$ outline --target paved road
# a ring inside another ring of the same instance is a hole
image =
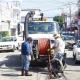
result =
[[[48,72],[46,67],[40,67],[42,66],[38,67],[36,66],[32,68],[31,66],[30,73],[31,73],[34,75],[30,77],[20,76],[21,72],[20,71],[21,65],[20,58],[21,60],[20,56],[20,52],[16,51],[14,52],[4,52],[0,53],[0,80],[26,80],[24,79],[29,80],[48,80]],[[76,64],[75,64],[73,59],[72,58],[72,51],[66,51],[67,55],[67,61],[66,59],[67,63],[67,67],[65,71],[64,72],[65,76],[61,78],[57,79],[52,79],[55,80],[80,80],[80,63]]]

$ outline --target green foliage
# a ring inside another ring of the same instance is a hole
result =
[[[9,32],[7,31],[2,31],[4,32],[0,32],[0,35],[2,35],[2,37],[9,36]]]
[[[61,28],[62,26],[63,28],[63,24],[65,23],[65,17],[63,16],[55,16],[53,19],[53,20],[58,22]]]
[[[65,17],[63,16],[56,16],[52,19],[54,19],[54,21],[56,21],[61,24],[62,23],[63,25]]]

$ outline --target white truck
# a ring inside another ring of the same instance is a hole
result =
[[[27,38],[28,37],[32,37],[33,41],[33,52],[35,59],[39,59],[37,58],[42,59],[42,57],[45,61],[45,57],[44,59],[43,57],[47,56],[47,49],[53,47],[51,46],[55,43],[54,42],[53,34],[58,33],[60,32],[58,23],[54,21],[47,21],[47,20],[43,18],[43,15],[40,20],[40,18],[36,20],[32,18],[34,17],[31,17],[34,15],[31,16],[32,13],[30,14],[31,13],[27,14],[25,18],[24,29],[24,36],[26,40]]]

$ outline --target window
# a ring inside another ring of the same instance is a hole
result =
[[[28,30],[30,34],[37,34],[41,33],[48,34],[48,33],[53,34],[55,30],[56,32],[58,30],[56,25],[55,27],[53,22],[30,22],[28,25]]]

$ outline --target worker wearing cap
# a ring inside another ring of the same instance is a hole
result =
[[[53,37],[55,38],[55,42],[53,47],[54,49],[54,54],[59,54],[61,56],[65,55],[64,54],[65,47],[65,43],[62,39],[60,35],[61,34],[54,34]]]
[[[54,39],[54,44],[52,48],[48,49],[48,51],[53,50],[54,50],[53,53],[53,58],[51,60],[51,67],[52,65],[51,70],[53,73],[55,78],[56,77],[58,76],[58,73],[57,75],[58,71],[56,71],[60,69],[61,72],[61,69],[63,73],[63,69],[66,67],[65,62],[64,54],[65,48],[65,43],[62,39],[60,35],[61,34],[54,34],[53,36],[55,40]],[[57,65],[56,68],[55,70],[55,66],[53,67],[54,64],[53,64],[55,60],[59,61],[61,66],[60,68],[58,67],[57,66],[59,66],[57,62],[55,65]]]
[[[53,45],[54,53],[54,57],[62,60],[64,59],[64,55],[65,51],[64,53],[65,49],[65,43],[62,39],[60,35],[61,34],[54,34],[53,37],[55,38],[54,47]],[[65,65],[65,60],[64,63]]]

